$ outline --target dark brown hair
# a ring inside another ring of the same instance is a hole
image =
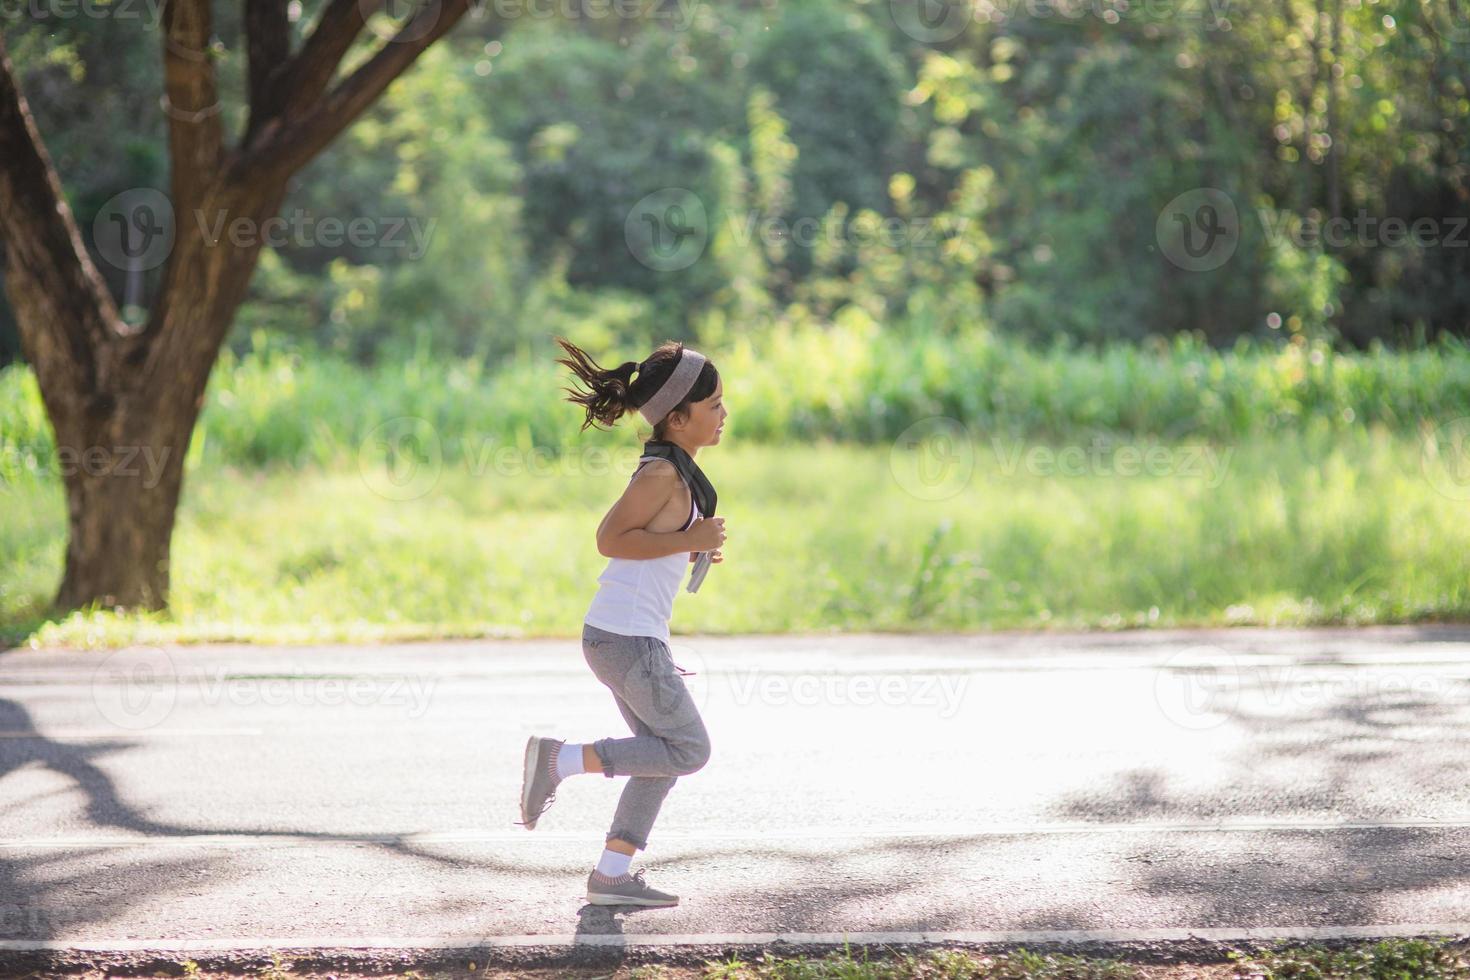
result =
[[[586,417],[579,432],[598,422],[610,427],[627,412],[634,411],[653,397],[672,373],[683,352],[684,344],[670,340],[659,346],[642,362],[628,361],[612,369],[602,369],[582,350],[560,336],[556,340],[571,358],[558,358],[556,362],[570,368],[579,380],[590,387],[587,392],[564,387],[571,395],[567,400],[586,407]],[[689,392],[671,411],[688,417],[693,402],[703,401],[713,395],[719,383],[719,374],[712,361],[706,361]],[[663,439],[667,416],[653,427],[653,439]]]

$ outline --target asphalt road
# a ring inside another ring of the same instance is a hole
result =
[[[1357,630],[1129,631],[1105,634],[1039,634],[674,637],[673,649],[712,734],[711,762],[675,785],[636,868],[683,899],[679,908],[634,911],[586,906],[583,890],[624,780],[574,776],[532,833],[515,825],[522,750],[528,733],[585,741],[628,731],[607,690],[588,672],[575,639],[304,648],[221,646],[0,653],[0,952],[401,948],[707,947],[746,942],[1163,942],[1282,936],[1317,938],[1470,932],[1470,628],[1386,627]]]

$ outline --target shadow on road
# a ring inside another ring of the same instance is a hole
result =
[[[1227,922],[1234,927],[1399,922],[1398,900],[1438,892],[1463,896],[1449,913],[1470,920],[1470,854],[1439,829],[1408,827],[1142,834],[1102,845],[1096,835],[1060,833],[1049,836],[1041,859],[1033,835],[984,833],[936,838],[901,838],[788,851],[759,858],[770,867],[755,876],[721,876],[722,863],[751,857],[750,847],[710,847],[680,867],[705,885],[699,902],[737,918],[758,916],[770,931],[828,931],[836,909],[866,910],[889,931],[918,932],[969,928],[1066,929],[1148,927],[1157,921],[1129,921],[1129,909],[1100,907],[1097,893],[1081,888],[1044,887],[1044,882],[1104,882],[1141,900],[1140,909],[1166,904],[1200,925]],[[1246,734],[1235,749],[1213,756],[1208,790],[1171,784],[1158,769],[1137,768],[1118,773],[1112,788],[1081,794],[1062,792],[1042,811],[1050,821],[1107,823],[1212,821],[1261,812],[1370,823],[1414,813],[1414,792],[1452,800],[1465,791],[1464,754],[1445,750],[1470,741],[1470,678],[1448,678],[1450,697],[1372,686],[1337,693],[1315,705],[1279,710],[1279,697],[1294,689],[1266,672],[1247,670],[1222,723]],[[538,869],[483,853],[468,857],[391,836],[189,825],[156,820],[125,799],[98,761],[140,744],[124,736],[75,744],[39,733],[30,712],[16,700],[0,698],[0,813],[13,819],[34,801],[5,790],[7,778],[22,768],[44,768],[63,782],[45,794],[82,793],[87,824],[79,833],[110,828],[148,836],[232,835],[359,842],[407,859],[339,912],[364,909],[381,899],[388,926],[404,911],[462,913],[453,895],[401,892],[423,861],[486,880],[494,873],[572,880],[557,868]],[[0,939],[45,940],[123,918],[130,909],[164,895],[203,889],[229,853],[189,852],[160,858],[124,892],[116,880],[85,881],[70,867],[77,844],[63,849],[0,849]],[[579,936],[618,936],[681,910],[611,909],[582,905],[573,928]],[[1391,762],[1399,784],[1397,795],[1366,793],[1361,772],[1368,761]],[[965,867],[965,879],[987,885],[961,893],[935,881],[934,867]],[[1400,634],[1407,649],[1419,638],[1444,643],[1452,632],[1433,628]],[[1328,665],[1341,656],[1328,647],[1302,662]],[[476,927],[493,937],[497,922],[493,912],[477,916]],[[1213,833],[1211,848],[1203,858],[1198,835]],[[1019,912],[1013,899],[1020,891],[1031,903]],[[957,771],[955,779],[984,778]]]
[[[16,816],[28,800],[3,791],[7,776],[25,767],[40,767],[65,778],[68,785],[45,795],[79,792],[85,796],[86,826],[78,829],[79,837],[104,829],[132,831],[140,835],[174,837],[197,835],[355,841],[406,857],[459,866],[464,862],[436,854],[409,841],[382,835],[276,830],[253,827],[197,827],[180,823],[155,820],[131,805],[118,791],[114,781],[97,765],[97,759],[139,744],[125,737],[74,744],[39,734],[26,707],[13,700],[0,697],[0,819]],[[78,845],[66,843],[54,850],[0,848],[0,940],[44,941],[83,927],[106,923],[125,914],[128,909],[167,893],[198,888],[207,883],[209,871],[228,856],[185,855],[150,860],[149,893],[139,892],[134,875],[132,887],[121,891],[118,882],[94,877],[89,881],[66,869]],[[515,864],[479,860],[477,867],[482,870],[515,871]],[[90,849],[125,853],[132,845],[106,845]]]

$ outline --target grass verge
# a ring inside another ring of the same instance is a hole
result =
[[[957,440],[942,433],[912,446],[711,447],[700,460],[718,488],[729,540],[700,593],[677,596],[674,632],[757,633],[1405,623],[1470,619],[1464,488],[1432,465],[1422,440],[1375,426],[1348,433],[1280,434],[1230,442]],[[375,467],[202,469],[189,477],[174,537],[173,604],[169,615],[120,614],[94,609],[52,619],[44,608],[61,575],[66,525],[59,483],[43,476],[8,484],[0,531],[0,642],[35,646],[214,641],[359,642],[448,637],[575,636],[606,560],[595,551],[594,529],[623,486],[638,447],[629,444],[610,457],[605,450],[440,463],[404,482]]]

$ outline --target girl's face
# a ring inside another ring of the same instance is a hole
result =
[[[724,421],[728,413],[723,404],[723,383],[721,379],[712,395],[703,401],[691,403],[689,420],[683,428],[681,433],[683,440],[696,446],[714,445],[719,442]]]

